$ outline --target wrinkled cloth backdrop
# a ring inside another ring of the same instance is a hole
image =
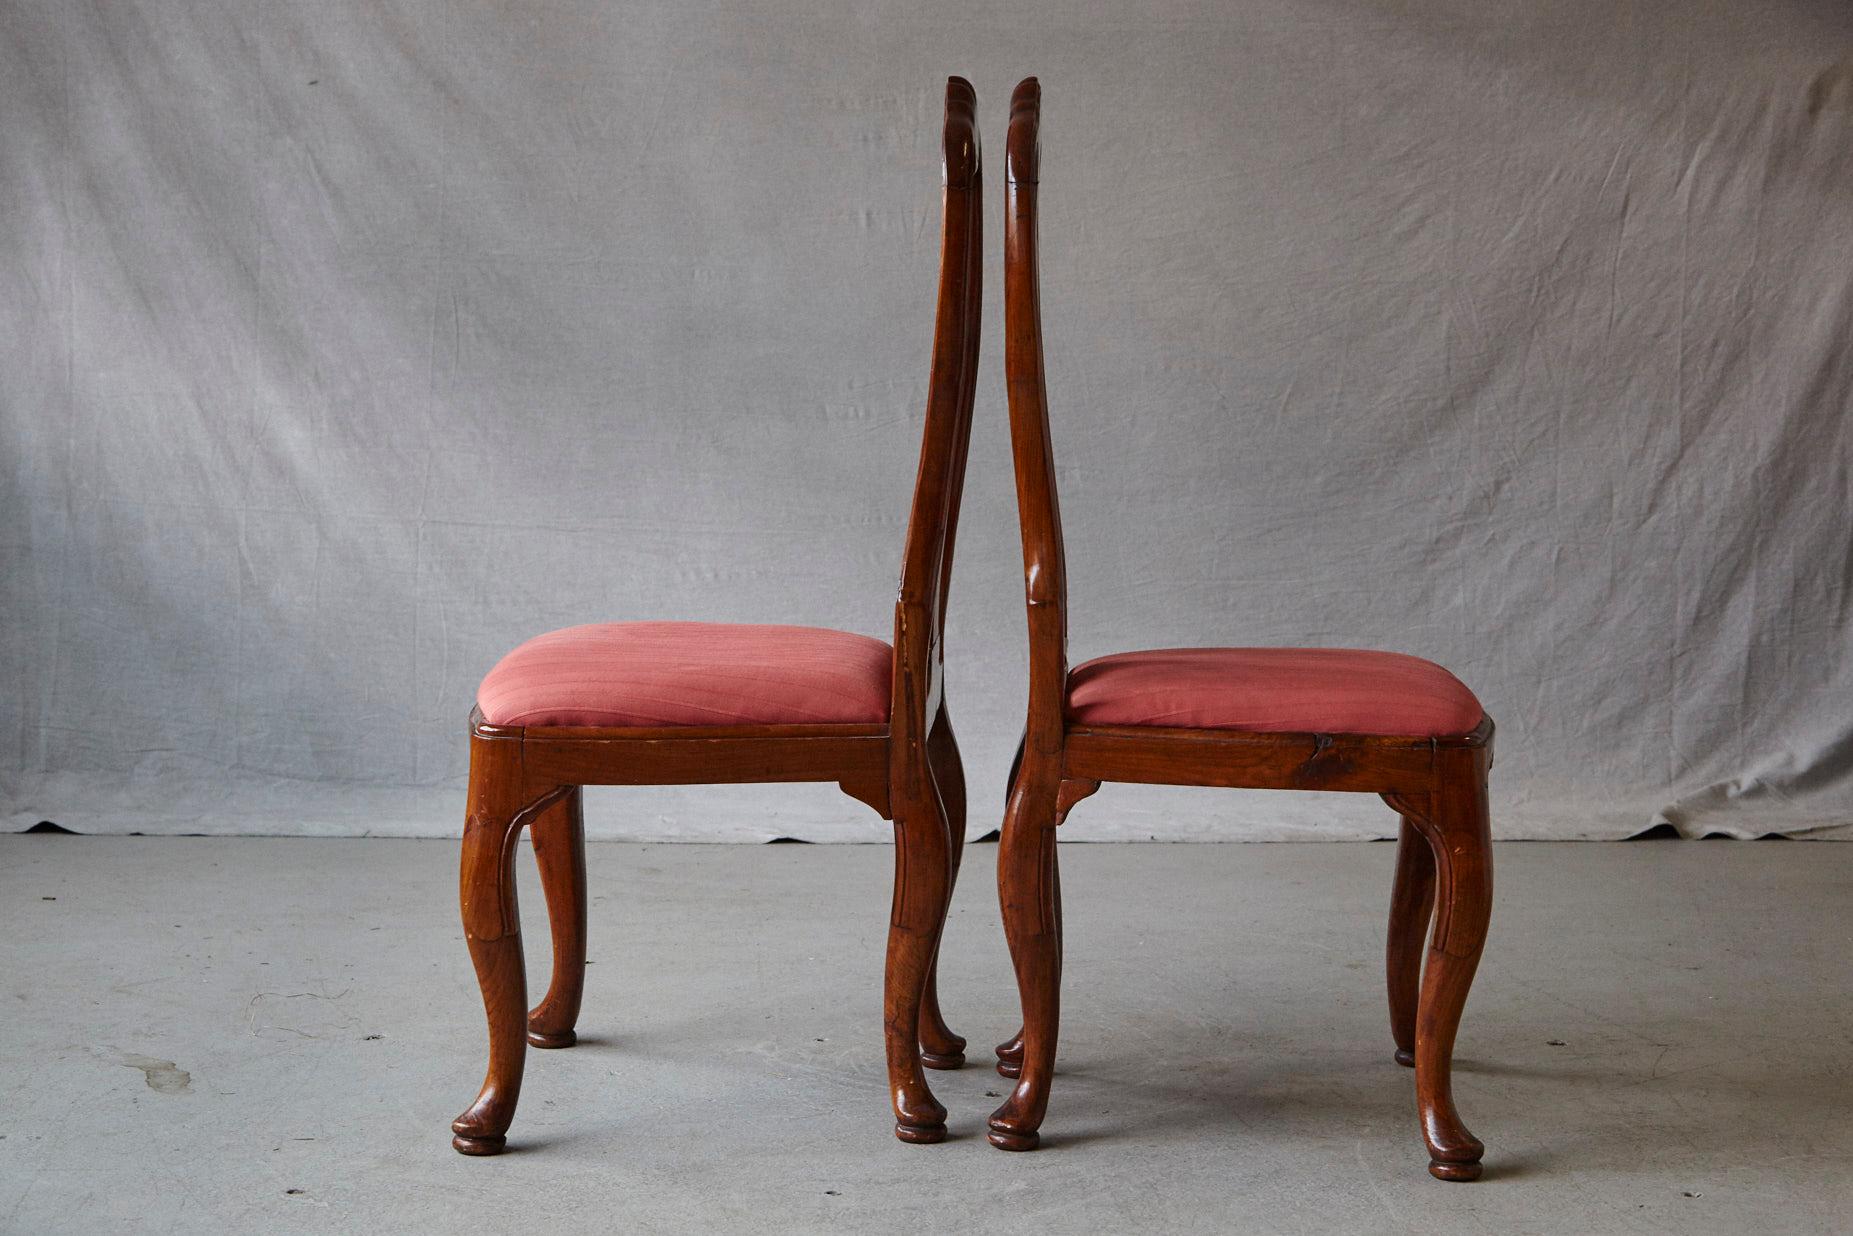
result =
[[[939,111],[947,72],[973,78],[990,147],[985,351],[949,638],[951,703],[971,774],[974,837],[995,826],[1025,698],[1025,632],[1001,373],[1001,149],[1009,87],[1032,72],[1045,83],[1045,319],[1073,585],[1073,656],[1189,643],[1379,645],[1440,659],[1473,685],[1499,723],[1495,829],[1505,837],[1620,837],[1669,820],[1685,832],[1853,834],[1853,681],[1848,421],[1853,257],[1853,11],[1837,0],[1662,5],[1645,0],[1180,0],[1170,3],[547,3],[0,0],[0,682],[0,805],[16,828],[47,818],[81,831],[445,834],[460,829],[466,719],[479,676],[514,642],[567,623],[664,617],[805,622],[887,636],[924,398],[937,252]],[[1389,834],[1396,820],[1376,799],[1109,787],[1067,825],[1072,838],[1350,838]],[[595,791],[594,834],[650,838],[883,840],[888,827],[830,787]]]

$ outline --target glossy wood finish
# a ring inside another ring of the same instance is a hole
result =
[[[550,920],[553,960],[552,980],[545,998],[529,1013],[527,1035],[530,1045],[550,1049],[574,1046],[585,977],[588,915],[581,788],[575,785],[532,821],[528,829],[541,879]]]
[[[950,867],[947,897],[958,874],[966,833],[966,789],[962,761],[953,730],[943,710],[929,735],[928,748],[934,783],[939,792],[947,823]],[[932,964],[928,968],[919,1025],[919,1040],[924,1064],[933,1069],[950,1070],[964,1066],[966,1040],[949,1029],[940,1012],[937,987],[937,947]]]
[[[502,1152],[520,1091],[526,1046],[570,1047],[575,1041],[586,948],[586,891],[580,786],[830,781],[893,822],[898,843],[884,994],[885,1045],[896,1136],[913,1143],[943,1140],[945,1112],[926,1083],[922,1067],[955,1068],[963,1064],[965,1041],[947,1026],[937,1003],[937,951],[966,828],[964,774],[944,697],[943,644],[953,551],[970,432],[978,353],[981,293],[981,156],[972,87],[955,77],[947,85],[944,130],[944,215],[937,315],[923,444],[905,544],[895,619],[892,709],[887,724],[665,728],[499,727],[471,718],[471,771],[459,883],[464,927],[483,993],[489,1029],[489,1068],[478,1099],[453,1124],[453,1146],[465,1155]],[[512,867],[516,840],[525,826],[532,836],[549,909],[556,958],[547,996],[529,1013]]]
[[[998,1047],[998,1071],[1018,1084],[990,1119],[990,1141],[1007,1150],[1034,1149],[1046,1111],[1056,1056],[1062,962],[1062,911],[1055,831],[1073,807],[1107,781],[1379,794],[1403,816],[1386,951],[1387,980],[1397,1058],[1415,1067],[1418,1110],[1434,1176],[1465,1181],[1478,1177],[1483,1146],[1464,1126],[1453,1103],[1450,1072],[1453,1042],[1490,915],[1492,873],[1486,792],[1493,728],[1487,719],[1471,734],[1448,739],[1069,725],[1064,714],[1068,688],[1066,568],[1046,398],[1037,253],[1040,87],[1034,78],[1021,82],[1014,95],[1006,151],[1005,306],[1006,374],[1024,561],[1030,660],[1029,700],[1024,738],[1011,779],[999,850],[999,894],[1025,1020],[1018,1035]]]
[[[1415,820],[1404,816],[1399,835],[1386,946],[1386,979],[1396,1063],[1413,1068],[1421,966],[1432,916],[1435,878],[1434,857]]]

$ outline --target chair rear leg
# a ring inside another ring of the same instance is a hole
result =
[[[1399,1064],[1413,1068],[1421,967],[1432,914],[1435,874],[1432,851],[1412,820],[1405,816],[1401,823],[1389,919],[1386,953],[1386,972],[1392,1034],[1396,1045],[1395,1058]]]
[[[1045,1116],[1057,1045],[1061,959],[1060,914],[1056,852],[1056,802],[1059,778],[1027,766],[1018,780],[1002,830],[999,858],[999,891],[1007,937],[1016,972],[1024,1020],[1020,1036],[1020,1064],[1016,1089],[989,1119],[991,1144],[1007,1150],[1031,1150],[1039,1144],[1039,1128]],[[999,1072],[1007,1067],[1006,1044],[1000,1048]]]
[[[924,1076],[920,1050],[923,999],[944,924],[950,876],[948,827],[939,798],[930,785],[908,786],[895,804],[896,874],[884,987],[885,1035],[889,1084],[899,1140],[925,1144],[942,1141],[946,1135],[944,1107],[934,1098]]]
[[[1015,1035],[1008,1040],[995,1046],[994,1053],[997,1058],[996,1069],[999,1075],[1012,1079],[1020,1077],[1023,1048],[1022,1030],[1020,1026]],[[1023,762],[1026,738],[1020,737],[1008,776],[1005,799],[1006,812],[1012,800]]]
[[[1012,1038],[997,1045],[994,1050],[997,1060],[995,1068],[998,1074],[1007,1078],[1015,1079],[1021,1075],[1023,1052],[1023,1033],[1021,1026]]]
[[[552,978],[545,997],[527,1016],[527,1039],[531,1045],[543,1048],[566,1048],[576,1044],[576,1021],[581,1008],[586,968],[588,917],[582,791],[574,786],[551,806],[537,814],[528,827],[548,908],[553,950]]]
[[[966,833],[967,808],[965,778],[960,754],[948,715],[942,706],[929,736],[928,751],[933,774],[946,815],[949,847],[948,858],[949,869],[946,894],[948,907],[959,872]],[[953,1070],[964,1066],[967,1041],[948,1027],[940,1008],[937,984],[939,953],[937,945],[923,993],[919,1035],[923,1065],[936,1070]]]
[[[1451,1084],[1451,1063],[1460,1017],[1483,949],[1492,901],[1492,862],[1483,752],[1474,752],[1440,782],[1427,799],[1427,812],[1417,812],[1417,823],[1432,848],[1436,869],[1436,913],[1420,990],[1416,1028],[1415,1063],[1418,1104],[1432,1175],[1444,1180],[1472,1181],[1482,1174],[1483,1143],[1468,1130],[1455,1107]]]

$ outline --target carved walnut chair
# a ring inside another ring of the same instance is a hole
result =
[[[1215,648],[1132,652],[1103,657],[1070,670],[1067,663],[1065,559],[1046,402],[1037,259],[1039,83],[1031,77],[1015,89],[1006,151],[1005,282],[1006,374],[1024,559],[1030,650],[1030,690],[1024,739],[1012,777],[999,854],[999,891],[1025,1019],[1019,1035],[998,1048],[1000,1074],[1018,1079],[1014,1091],[990,1119],[989,1141],[1006,1150],[1029,1150],[1039,1143],[1056,1052],[1062,934],[1055,830],[1073,806],[1107,781],[1251,788],[1354,791],[1380,794],[1402,816],[1389,923],[1386,972],[1397,1062],[1414,1067],[1420,1118],[1435,1177],[1469,1181],[1480,1176],[1483,1148],[1457,1115],[1450,1086],[1452,1043],[1489,923],[1492,873],[1486,787],[1494,727],[1471,692],[1439,665],[1401,654],[1341,649]]]
[[[962,1066],[965,1041],[947,1028],[938,1008],[935,976],[938,946],[966,829],[964,775],[943,696],[942,648],[949,579],[969,439],[978,351],[981,291],[981,158],[971,85],[952,77],[946,89],[942,258],[924,438],[903,559],[892,646],[865,636],[814,628],[663,622],[586,625],[542,635],[511,651],[484,679],[471,721],[470,778],[461,865],[461,915],[487,1010],[490,1060],[479,1098],[453,1123],[455,1149],[469,1155],[499,1154],[518,1101],[526,1047],[572,1047],[583,987],[588,912],[580,786],[831,781],[894,822],[898,851],[885,980],[886,1057],[898,1138],[923,1143],[944,1139],[944,1114],[921,1069]],[[529,1012],[513,868],[516,839],[524,826],[530,831],[546,897],[555,949],[551,987]]]

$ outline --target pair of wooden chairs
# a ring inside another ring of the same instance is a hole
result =
[[[924,440],[903,557],[893,643],[813,628],[677,623],[607,624],[556,631],[515,648],[485,678],[471,722],[471,766],[461,874],[462,917],[489,1018],[489,1069],[478,1099],[453,1125],[455,1149],[470,1155],[501,1152],[519,1094],[526,1048],[573,1046],[587,947],[582,785],[830,781],[893,821],[898,845],[884,994],[886,1057],[897,1137],[926,1144],[946,1137],[945,1114],[924,1073],[963,1065],[965,1041],[946,1026],[937,998],[938,947],[966,833],[965,780],[942,689],[945,612],[973,408],[981,299],[981,158],[972,87],[953,77],[945,92],[943,251]],[[1402,817],[1390,915],[1386,973],[1397,1061],[1415,1067],[1418,1108],[1434,1176],[1457,1181],[1477,1178],[1483,1149],[1457,1115],[1449,1087],[1453,1040],[1488,925],[1492,865],[1485,788],[1493,728],[1470,691],[1440,667],[1408,656],[1351,650],[1177,649],[1109,655],[1070,670],[1067,660],[1065,564],[1044,383],[1037,261],[1038,84],[1032,77],[1016,88],[1008,133],[1005,232],[1006,373],[1024,558],[1030,649],[1029,713],[1010,783],[999,852],[999,893],[1024,1014],[1020,1032],[998,1048],[998,1070],[1017,1085],[989,1122],[992,1144],[1015,1151],[1037,1146],[1056,1057],[1062,934],[1056,826],[1104,781],[1379,793]],[[529,829],[549,909],[555,963],[547,995],[529,1011],[512,864],[520,829]]]

